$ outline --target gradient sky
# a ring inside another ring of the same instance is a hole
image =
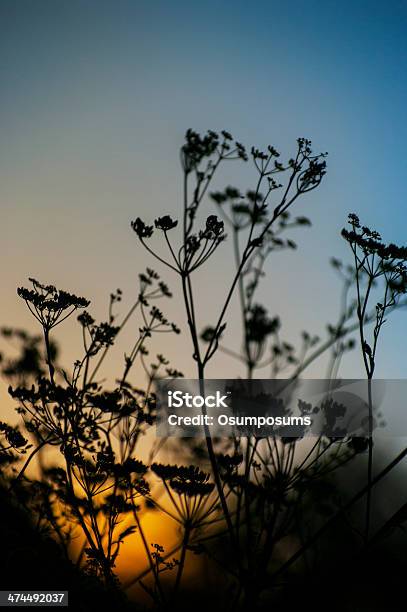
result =
[[[151,220],[160,213],[180,211],[181,175],[177,153],[186,128],[228,130],[246,145],[273,145],[290,157],[298,135],[312,138],[316,149],[330,151],[328,174],[320,189],[301,201],[299,213],[312,217],[314,227],[294,232],[300,250],[292,254],[280,254],[271,262],[262,294],[272,313],[282,314],[286,339],[294,342],[302,328],[323,335],[325,322],[335,319],[339,294],[337,282],[328,262],[332,255],[346,259],[350,254],[339,234],[350,211],[357,212],[364,223],[380,230],[385,240],[407,243],[407,125],[405,118],[407,103],[407,1],[331,1],[185,2],[110,0],[0,0],[1,141],[0,158],[1,323],[33,327],[33,322],[14,292],[30,275],[91,298],[95,314],[102,316],[108,293],[119,285],[128,296],[137,294],[137,272],[152,261],[144,255],[128,225],[138,215]],[[387,325],[377,369],[378,377],[405,378],[406,311],[395,316]],[[230,270],[231,254],[226,243],[210,271],[201,276],[200,306],[204,313],[202,324],[210,324],[224,293],[224,281]],[[175,358],[173,365],[194,376],[186,335],[169,344],[167,354]],[[68,361],[78,357],[80,337],[68,324],[61,332]],[[354,378],[362,374],[360,355],[354,353],[340,372]],[[242,188],[250,187],[247,169],[240,177],[238,165],[223,180]],[[227,377],[236,374],[236,365],[227,363],[220,374],[218,361],[210,372]],[[182,326],[185,320],[177,299],[167,311]],[[237,346],[238,323],[229,325],[228,345]],[[175,291],[177,280],[156,266]],[[318,363],[310,374],[321,377],[325,372]]]

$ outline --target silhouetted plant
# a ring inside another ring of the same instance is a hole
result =
[[[44,446],[53,446],[59,453],[59,466],[43,469],[42,481],[33,482],[30,491],[36,485],[38,506],[30,499],[31,507],[47,518],[66,551],[73,536],[70,524],[75,524],[81,529],[84,542],[79,559],[85,559],[86,570],[103,578],[108,585],[115,582],[113,570],[122,542],[134,532],[135,526],[117,532],[119,525],[130,512],[138,512],[137,500],[148,498],[149,486],[145,478],[147,467],[133,456],[139,439],[155,420],[155,397],[150,383],[157,375],[158,366],[151,373],[149,387],[145,390],[136,389],[126,381],[137,357],[148,354],[145,341],[156,332],[179,331],[150,300],[171,296],[168,288],[150,268],[140,276],[140,292],[137,300],[120,324],[116,326],[113,306],[122,299],[120,290],[110,295],[108,320],[98,323],[86,310],[77,317],[82,330],[84,357],[75,362],[71,375],[54,365],[50,331],[78,309],[90,306],[87,300],[30,279],[34,289],[19,288],[18,293],[43,328],[48,377],[40,366],[38,353],[34,354],[36,369],[29,363],[28,373],[33,375],[33,381],[20,380],[21,361],[8,362],[3,372],[9,379],[18,378],[20,383],[9,388],[10,395],[18,402],[18,411],[29,434],[37,443],[11,485],[19,496],[30,483],[24,475],[33,458]],[[95,377],[114,341],[137,307],[142,321],[137,340],[129,354],[125,356],[123,373],[113,391],[104,389]],[[9,445],[4,451],[26,452],[30,447],[18,430],[5,424],[2,430]],[[160,365],[169,364],[163,356],[159,356]]]
[[[394,244],[385,245],[378,232],[360,224],[358,216],[352,213],[349,217],[349,222],[352,230],[342,229],[342,235],[349,244],[353,253],[355,281],[357,293],[357,315],[359,323],[359,333],[364,365],[368,382],[368,402],[369,406],[368,427],[368,447],[369,451],[368,470],[368,486],[366,514],[365,541],[369,539],[371,504],[371,489],[373,466],[373,405],[371,381],[374,375],[379,338],[382,327],[386,321],[385,317],[399,303],[401,296],[407,292],[407,247],[400,247]],[[368,341],[367,323],[371,320],[367,315],[368,304],[374,289],[380,282],[379,295],[375,306],[376,314],[372,334],[372,339]]]
[[[226,326],[225,316],[234,291],[238,285],[244,329],[244,354],[236,356],[247,364],[247,376],[251,379],[254,369],[265,366],[262,360],[268,338],[273,338],[270,358],[265,362],[273,365],[274,377],[287,365],[296,366],[298,375],[306,366],[304,362],[307,351],[318,344],[318,339],[304,332],[302,357],[297,359],[292,345],[279,339],[280,322],[278,317],[269,317],[265,307],[255,302],[254,297],[262,276],[265,262],[272,252],[286,248],[297,248],[293,240],[281,236],[293,227],[310,225],[309,220],[303,216],[297,217],[291,222],[289,209],[299,197],[319,186],[326,171],[325,155],[313,155],[310,141],[299,138],[296,155],[285,164],[278,162],[279,153],[271,146],[264,152],[252,148],[250,155],[226,133],[218,135],[210,131],[204,138],[189,130],[181,155],[184,173],[184,210],[180,245],[176,246],[172,233],[179,223],[168,215],[156,219],[155,228],[163,232],[169,255],[168,259],[151,246],[154,227],[138,219],[131,224],[139,239],[149,252],[180,276],[187,317],[202,394],[204,390],[205,367],[219,349],[234,356],[233,351],[222,346],[221,341]],[[260,475],[266,482],[265,490],[274,488],[276,480],[287,471],[282,481],[289,490],[289,474],[294,462],[295,442],[280,445],[274,438],[271,447],[269,439],[266,458],[258,450],[265,446],[257,440],[234,440],[235,452],[245,445],[242,473],[235,475],[229,505],[224,494],[225,482],[230,486],[232,480],[225,481],[209,431],[205,430],[206,441],[213,474],[232,545],[241,581],[251,598],[258,589],[253,578],[266,568],[276,539],[273,527],[283,503],[272,496],[272,507],[267,511],[263,503],[270,498],[255,494],[265,486],[252,480],[273,460],[276,471],[271,484],[270,476]],[[225,239],[224,223],[213,215],[208,216],[204,229],[194,232],[197,211],[215,173],[223,161],[240,158],[247,162],[250,156],[257,173],[256,187],[243,196],[237,188],[231,187],[211,195],[225,221],[232,228],[236,268],[236,272],[215,326],[207,326],[200,336],[207,348],[201,348],[192,281],[193,272],[209,260]],[[337,329],[331,329],[329,341],[324,351],[349,332],[344,325],[353,315],[348,311]],[[261,526],[256,544],[252,522],[255,515],[270,516]],[[243,567],[240,541],[243,522],[247,532],[245,549],[247,567]],[[282,188],[282,194],[277,202],[271,206],[270,200]],[[288,177],[285,186],[275,180],[276,175]],[[325,450],[320,439],[317,456],[322,455]],[[307,365],[321,353],[317,351]],[[242,523],[242,507],[246,518]],[[257,512],[253,507],[257,498]],[[231,516],[236,512],[235,524]],[[259,510],[260,499],[264,510]],[[268,532],[265,542],[262,534]],[[266,186],[265,195],[260,192]],[[261,463],[256,463],[258,454]]]

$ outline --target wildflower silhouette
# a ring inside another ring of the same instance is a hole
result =
[[[368,469],[368,488],[366,512],[365,541],[369,541],[371,505],[371,493],[373,473],[373,403],[371,382],[374,375],[379,336],[386,319],[386,314],[396,306],[401,298],[407,291],[407,247],[400,247],[394,244],[384,244],[379,233],[365,226],[361,226],[358,216],[352,212],[348,219],[352,230],[342,229],[342,235],[351,247],[354,259],[354,270],[357,293],[357,313],[359,324],[359,333],[363,359],[368,381],[369,415],[368,422],[368,448],[369,452]],[[382,293],[375,307],[376,313],[373,329],[372,338],[368,343],[366,325],[369,321],[366,315],[368,306],[374,287],[379,281],[382,285],[381,289]]]

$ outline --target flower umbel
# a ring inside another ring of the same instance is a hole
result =
[[[28,307],[37,320],[48,330],[55,326],[72,314],[75,310],[89,307],[90,301],[83,297],[79,297],[62,290],[58,290],[54,285],[43,285],[33,278],[29,278],[33,288],[29,289],[22,287],[18,288],[17,292],[20,297],[25,300]]]

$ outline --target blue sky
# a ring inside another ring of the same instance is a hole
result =
[[[0,68],[1,78],[0,121],[3,146],[0,151],[1,249],[7,264],[2,271],[3,301],[2,322],[30,323],[15,294],[15,287],[31,275],[89,296],[101,312],[101,300],[118,285],[128,293],[135,290],[136,272],[147,262],[129,229],[129,221],[139,215],[149,218],[178,210],[181,185],[178,152],[185,129],[229,129],[241,142],[262,146],[271,143],[289,157],[299,135],[312,138],[317,149],[329,151],[329,172],[321,188],[301,204],[301,213],[312,217],[313,227],[295,235],[301,254],[281,255],[271,264],[263,295],[272,312],[281,312],[288,338],[293,341],[303,327],[320,334],[325,322],[333,319],[337,301],[337,282],[328,265],[329,256],[347,257],[348,251],[339,234],[349,212],[356,211],[365,223],[380,230],[386,240],[407,243],[406,177],[407,39],[407,2],[344,1],[242,2],[173,2],[45,0],[1,0],[0,5]],[[406,312],[398,314],[385,330],[378,376],[405,377]],[[215,276],[204,277],[221,301],[224,277],[229,273],[228,254],[218,260]],[[224,180],[246,188],[248,173],[231,170]],[[360,360],[354,355],[342,374],[357,376]],[[171,313],[183,323],[179,302],[175,301]]]

